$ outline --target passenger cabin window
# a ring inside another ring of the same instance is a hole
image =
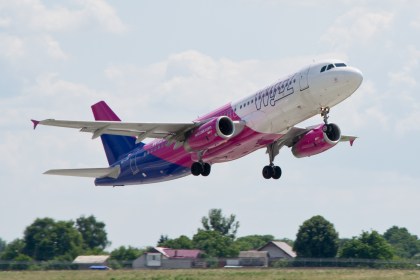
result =
[[[348,66],[344,63],[337,63],[336,62],[335,67],[345,67]]]
[[[327,66],[323,66],[320,71],[320,72],[324,72]]]

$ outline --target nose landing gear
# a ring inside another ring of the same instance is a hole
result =
[[[321,117],[323,117],[323,120],[325,124],[328,124],[328,120],[329,116],[328,115],[330,111],[330,108],[328,107],[321,107],[320,109],[321,113]]]

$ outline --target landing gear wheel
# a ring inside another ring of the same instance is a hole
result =
[[[211,172],[211,165],[207,163],[203,163],[203,170],[201,174],[203,176],[208,176]]]
[[[272,167],[268,165],[264,167],[262,171],[262,174],[265,179],[269,179],[272,178],[274,171]]]
[[[197,176],[201,175],[203,176],[207,176],[210,174],[211,170],[211,165],[207,163],[199,162],[194,162],[191,167],[191,171],[192,175]]]
[[[204,169],[203,165],[199,162],[194,162],[191,167],[191,171],[192,175],[197,176],[198,176],[203,173]]]
[[[278,179],[281,177],[282,173],[282,171],[280,167],[278,166],[274,166],[272,167],[273,173],[272,178],[277,180]]]

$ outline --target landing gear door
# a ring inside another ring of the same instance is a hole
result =
[[[305,90],[309,88],[308,77],[308,75],[310,68],[309,66],[308,68],[306,68],[300,72],[300,78],[299,82],[300,86],[300,91],[301,91]]]

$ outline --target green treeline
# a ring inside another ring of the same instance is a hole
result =
[[[50,218],[38,218],[30,225],[26,227],[23,237],[7,243],[0,238],[0,260],[21,262],[44,261],[71,262],[77,255],[88,255],[111,254],[111,260],[122,262],[134,260],[152,247],[142,249],[130,246],[122,246],[108,253],[105,249],[110,245],[104,223],[91,216],[87,217],[82,216],[74,221],[56,221]],[[348,239],[340,239],[334,225],[321,216],[315,216],[303,222],[298,231],[295,240],[281,239],[292,246],[299,258],[346,258],[387,260],[420,259],[420,241],[416,235],[412,235],[406,228],[394,226],[387,230],[383,235],[374,230],[364,231],[358,236]],[[161,235],[156,245],[176,249],[202,249],[204,258],[219,257],[225,258],[237,257],[240,251],[255,250],[275,239],[273,235],[252,235],[241,237],[236,236],[240,224],[235,215],[224,216],[221,209],[212,209],[201,220],[201,226],[191,238],[184,235],[174,238],[170,238],[166,235]]]

